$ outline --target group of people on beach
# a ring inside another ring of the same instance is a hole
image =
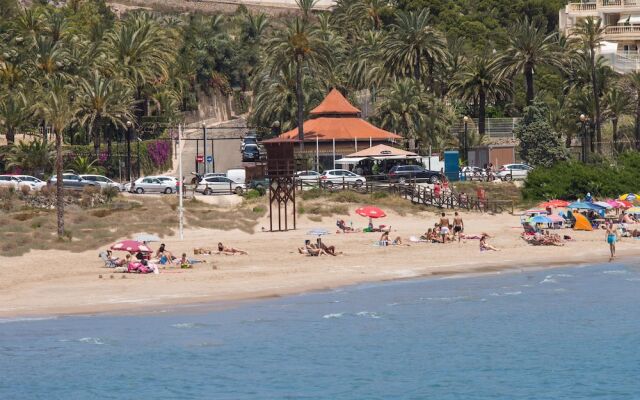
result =
[[[335,246],[331,245],[326,245],[319,237],[314,245],[310,240],[306,239],[303,246],[298,248],[298,253],[308,256],[319,256],[324,255],[337,256],[336,250]]]

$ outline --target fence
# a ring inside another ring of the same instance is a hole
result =
[[[513,131],[516,125],[520,120],[520,118],[487,118],[485,121],[485,128],[486,130],[485,137],[492,138],[514,139]],[[453,124],[450,129],[450,133],[452,136],[459,137],[464,134],[464,121],[460,120]],[[467,124],[468,134],[470,135],[478,133],[478,119],[473,117]]]

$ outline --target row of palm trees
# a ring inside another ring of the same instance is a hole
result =
[[[597,53],[604,36],[599,18],[586,18],[579,23],[570,37],[547,31],[545,26],[524,17],[510,27],[507,46],[499,51],[492,48],[476,50],[471,45],[473,38],[447,37],[435,28],[435,22],[427,10],[415,11],[392,10],[388,2],[377,0],[339,0],[333,12],[310,16],[305,10],[313,7],[313,0],[297,0],[303,15],[274,30],[253,81],[254,98],[252,117],[255,125],[266,125],[278,119],[283,129],[298,127],[300,136],[305,113],[331,88],[337,88],[354,99],[365,91],[374,106],[373,119],[383,127],[428,144],[450,144],[458,139],[449,136],[449,127],[468,113],[478,117],[478,131],[481,139],[485,134],[487,108],[497,108],[516,116],[537,97],[549,103],[555,111],[563,113],[548,116],[556,129],[564,135],[569,146],[573,137],[580,132],[579,114],[588,115],[594,138],[589,139],[597,152],[602,152],[602,124],[607,118],[615,125],[613,139],[617,142],[617,124],[622,116],[629,113],[628,103],[640,99],[634,81],[635,73],[626,78],[616,74]],[[536,92],[536,80],[539,75],[553,76],[558,82],[555,95]],[[636,140],[640,140],[640,114],[636,119]],[[392,13],[393,21],[385,25],[381,16]],[[524,103],[516,104],[518,91],[524,91]],[[562,107],[556,107],[556,101],[563,101]]]

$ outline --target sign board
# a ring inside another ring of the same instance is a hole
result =
[[[202,155],[197,155],[196,158],[196,162],[198,163],[202,163],[204,160],[204,156]]]
[[[206,159],[207,164],[208,163],[212,163],[213,161],[213,156],[209,155],[208,155]]]

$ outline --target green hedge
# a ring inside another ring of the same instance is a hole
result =
[[[537,168],[530,172],[523,188],[523,197],[530,200],[559,199],[571,200],[584,197],[589,192],[594,196],[602,198],[609,197],[616,197],[624,193],[635,192],[640,189],[640,153],[630,152],[622,155],[614,162],[603,161],[593,164],[586,164],[576,161],[569,161],[557,163],[552,168]]]

